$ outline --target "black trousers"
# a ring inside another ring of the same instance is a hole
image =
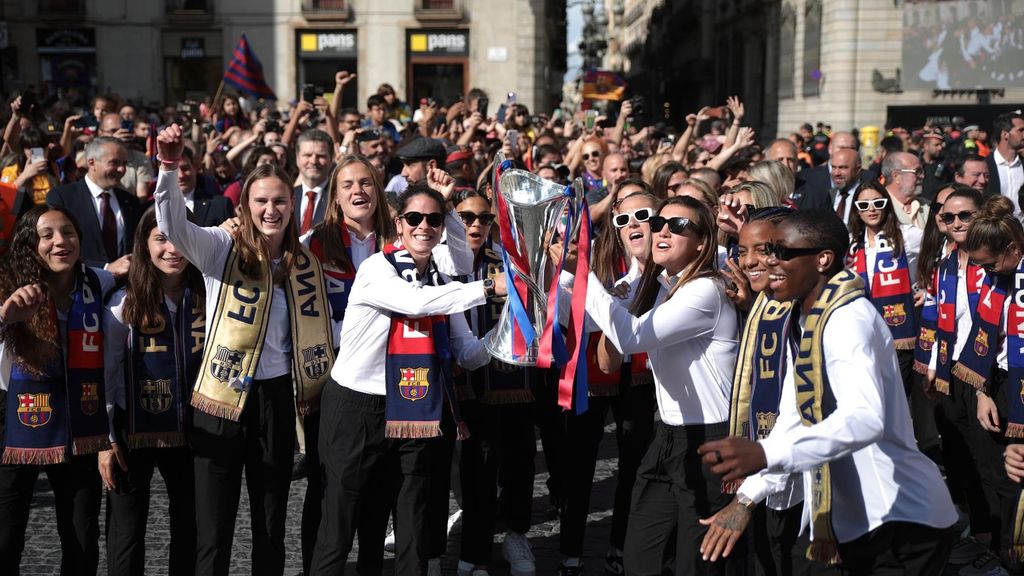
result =
[[[458,434],[456,424],[447,406],[443,411],[442,420],[442,436],[428,439],[429,456],[426,528],[427,558],[438,558],[443,556],[447,548],[447,522],[449,515],[449,496],[454,490],[457,503],[461,505],[462,495],[457,469],[459,459],[454,458],[457,448],[456,442]]]
[[[343,387],[332,381],[325,386],[321,404],[320,454],[324,473],[324,492],[322,516],[310,574],[342,576],[357,528],[361,530],[360,548],[370,546],[383,563],[383,543],[388,515],[393,505],[396,519],[396,574],[421,576],[426,570],[426,548],[425,533],[429,455],[427,440],[385,438],[385,397],[361,393]],[[360,561],[360,572],[372,568]]]
[[[323,490],[323,472],[319,455],[319,426],[322,412],[318,411],[304,417],[305,450],[305,458],[307,469],[307,484],[304,499],[301,520],[301,543],[303,568],[304,574],[309,574],[312,557],[321,518]]]
[[[98,568],[99,548],[99,514],[101,499],[101,484],[95,454],[71,458],[71,462],[54,465],[0,465],[0,575],[19,576],[31,503],[37,478],[41,471],[45,472],[53,491],[58,533],[61,541],[61,576],[95,576]],[[34,564],[35,560],[28,557],[27,564]]]
[[[460,560],[477,565],[487,565],[491,561],[496,514],[498,510],[497,487],[500,478],[501,489],[500,512],[508,529],[524,535],[530,528],[536,448],[534,429],[534,403],[490,405],[474,400],[461,403],[462,414],[470,432],[470,437],[462,442],[460,471],[463,489],[463,529],[461,535]]]
[[[833,576],[839,574],[839,568],[807,559],[806,552],[810,542],[807,530],[801,535],[801,520],[804,504],[801,502],[786,510],[776,510],[769,508],[762,503],[755,508],[751,525],[753,539],[756,574],[762,576]]]
[[[955,500],[966,500],[972,534],[989,533],[997,527],[993,521],[993,516],[998,517],[998,509],[992,507],[993,499],[986,496],[979,474],[980,467],[977,460],[980,456],[975,454],[971,447],[972,439],[976,437],[975,427],[979,426],[976,414],[977,404],[974,389],[969,385],[952,376],[948,395],[940,394],[940,406],[945,420],[937,419],[943,438],[943,460],[949,484]],[[956,494],[962,494],[962,498],[958,498]]]
[[[1007,372],[997,368],[992,371],[989,381],[989,392],[996,405],[1001,421],[1001,433],[992,433],[982,428],[976,417],[972,424],[972,433],[968,440],[968,445],[975,456],[982,487],[989,502],[989,506],[992,511],[992,548],[996,550],[1005,550],[1013,546],[1013,535],[1017,496],[1019,495],[1019,486],[1010,479],[1005,471],[1003,454],[1011,439],[1006,438],[1004,434],[1007,421]],[[969,388],[976,407],[977,399],[972,388],[963,382],[962,387]]]
[[[660,422],[655,425],[654,438],[639,467],[633,494],[632,505],[624,550],[624,564],[627,575],[659,576],[663,573],[664,561],[675,552],[675,576],[714,574],[742,574],[746,563],[745,542],[741,539],[729,558],[710,563],[702,560],[699,549],[707,529],[697,521],[709,517],[728,504],[733,496],[721,493],[721,478],[713,474],[702,462],[696,448],[706,442],[722,438],[728,434],[728,422],[704,425],[671,426]]]
[[[295,439],[295,414],[291,375],[254,382],[238,423],[194,410],[192,442],[194,458],[197,528],[196,575],[227,575],[240,496],[242,473],[244,469],[249,499],[253,540],[252,573],[256,575],[281,576],[285,560],[284,536]]]
[[[590,511],[590,500],[598,452],[608,412],[612,411],[615,419],[619,461],[610,540],[610,546],[623,549],[627,530],[632,495],[637,469],[653,433],[653,422],[656,405],[652,386],[624,386],[624,390],[616,397],[591,397],[588,411],[579,415],[569,412],[564,413],[565,425],[562,451],[566,461],[563,479],[564,505],[561,512],[560,535],[560,552],[567,557],[580,557],[583,551],[587,516]]]
[[[837,545],[842,559],[841,573],[848,576],[934,576],[942,573],[949,556],[951,546],[958,536],[952,528],[940,529],[908,522],[889,522],[852,541]]]
[[[151,492],[150,487],[154,470],[159,469],[167,488],[170,525],[170,550],[168,564],[169,576],[182,576],[193,574],[195,570],[196,532],[195,484],[193,470],[193,457],[188,447],[150,448],[132,450],[127,454],[128,472],[120,477],[116,490],[108,492],[106,536],[108,576],[140,576],[146,573],[145,557],[146,547],[145,543]]]

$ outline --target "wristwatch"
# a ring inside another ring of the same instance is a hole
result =
[[[742,494],[737,493],[736,500],[740,505],[749,510],[751,510],[756,507],[756,503],[748,497]]]
[[[493,279],[487,278],[483,280],[484,293],[486,298],[492,298],[496,296],[496,292]]]
[[[347,154],[349,147],[349,146],[345,144],[341,144],[340,146],[339,144],[339,150],[341,154]]]

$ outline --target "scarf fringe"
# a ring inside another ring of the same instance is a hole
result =
[[[736,494],[738,490],[745,478],[738,479],[726,482],[722,482],[722,490],[723,494]]]
[[[74,455],[84,455],[97,453],[101,451],[110,449],[110,443],[109,436],[104,434],[90,437],[73,438],[72,445]]]
[[[987,378],[966,367],[964,363],[958,363],[952,370],[952,374],[963,381],[969,384],[977,390],[981,390],[984,388]]]
[[[934,385],[936,390],[937,391],[947,396],[951,395],[950,394],[950,383],[946,380],[942,380],[937,378]]]
[[[517,390],[490,390],[484,396],[481,402],[487,405],[495,405],[518,404],[534,402],[535,398],[531,390],[525,389]]]
[[[194,391],[191,402],[193,407],[207,414],[237,422],[241,419],[242,407],[236,406],[228,405],[203,395],[199,391]]]
[[[895,350],[914,350],[916,347],[916,338],[903,338],[901,339],[895,340]]]
[[[321,395],[318,394],[310,399],[297,401],[296,406],[297,414],[303,417],[308,416],[320,410],[320,405]]]
[[[929,368],[928,364],[915,360],[913,367],[914,372],[923,375],[927,375]]]
[[[812,541],[807,551],[806,557],[810,560],[825,563],[829,565],[834,565],[840,562],[840,558],[836,541],[826,540],[824,541]]]
[[[386,425],[385,438],[421,439],[438,437],[442,435],[440,421],[427,422],[417,421],[388,421]]]
[[[1005,436],[1008,438],[1012,438],[1019,439],[1024,438],[1024,424],[1018,423],[1009,423],[1005,432]]]
[[[131,449],[162,448],[169,448],[185,446],[188,444],[185,434],[181,432],[151,432],[149,433],[139,433],[129,435],[128,444]]]
[[[62,446],[56,447],[36,449],[32,448],[19,448],[9,447],[5,448],[2,458],[0,458],[0,464],[9,465],[50,465],[63,463],[68,460],[66,448]]]
[[[631,374],[631,386],[636,387],[654,384],[653,372],[647,371],[643,372],[635,373]]]

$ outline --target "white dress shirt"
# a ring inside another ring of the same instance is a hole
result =
[[[102,232],[104,218],[101,209],[101,204],[102,200],[101,196],[103,192],[109,192],[109,205],[114,214],[117,228],[117,240],[118,246],[122,246],[124,241],[125,224],[116,195],[112,189],[104,189],[94,183],[86,174],[85,181],[87,186],[92,196],[94,208],[100,225],[100,231]]]
[[[628,305],[601,288],[600,280],[591,272],[586,300],[586,312],[616,348],[624,354],[647,352],[654,376],[659,412],[664,423],[673,426],[727,422],[729,418],[732,382],[738,349],[737,314],[717,279],[701,278],[690,281],[666,301],[667,287],[676,280],[663,275],[654,308],[638,318],[628,310]]]
[[[383,253],[378,252],[365,260],[359,267],[348,302],[340,337],[338,359],[331,371],[332,380],[351,390],[374,395],[386,395],[385,363],[392,312],[410,316],[449,315],[451,349],[456,362],[469,370],[484,366],[490,358],[482,342],[473,336],[462,312],[483,304],[486,300],[482,282],[467,283],[448,282],[438,287],[410,282],[401,277]]]
[[[1011,162],[1003,158],[998,149],[993,149],[992,151],[999,177],[1001,195],[1011,200],[1015,208],[1015,214],[1019,217],[1021,214],[1021,208],[1019,204],[1018,191],[1024,183],[1024,165],[1021,160],[1019,155],[1014,155]]]
[[[233,245],[233,240],[228,232],[218,227],[201,227],[187,220],[184,199],[178,186],[177,171],[166,171],[160,170],[154,197],[158,227],[184,256],[203,273],[206,295],[206,339],[210,342],[210,332],[223,283],[222,275]],[[274,285],[264,346],[256,367],[255,380],[266,380],[291,373],[292,348],[287,298],[283,285]]]
[[[304,181],[301,185],[302,189],[300,200],[299,210],[295,213],[301,230],[302,219],[306,212],[307,206],[309,205],[310,199],[307,194],[310,190],[314,192],[313,203],[313,216],[315,219],[316,207],[321,199],[326,182],[323,182],[314,187],[308,187]],[[311,229],[313,224],[309,224]]]
[[[845,194],[846,202],[842,217],[843,223],[848,225],[853,204],[853,198],[859,186],[859,182],[853,184]],[[841,190],[837,190],[832,204],[833,212],[837,212],[839,208],[840,202],[843,197]]]
[[[886,523],[904,521],[940,528],[950,527],[958,519],[949,493],[935,464],[917,449],[893,341],[885,322],[865,297],[849,303],[834,312],[825,327],[823,335],[825,368],[837,408],[826,418],[814,426],[803,426],[797,409],[793,370],[788,371],[784,380],[778,420],[768,438],[760,441],[765,453],[768,472],[803,473],[805,494],[810,495],[813,469],[830,461],[832,500],[832,523],[838,542],[849,542]],[[809,523],[811,510],[805,498],[804,523]]]

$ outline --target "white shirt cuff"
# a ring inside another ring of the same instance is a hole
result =
[[[771,437],[760,441],[766,457],[766,469],[770,472],[778,472],[791,473],[793,455],[791,446],[785,442],[773,442]],[[786,435],[779,435],[783,437]]]

